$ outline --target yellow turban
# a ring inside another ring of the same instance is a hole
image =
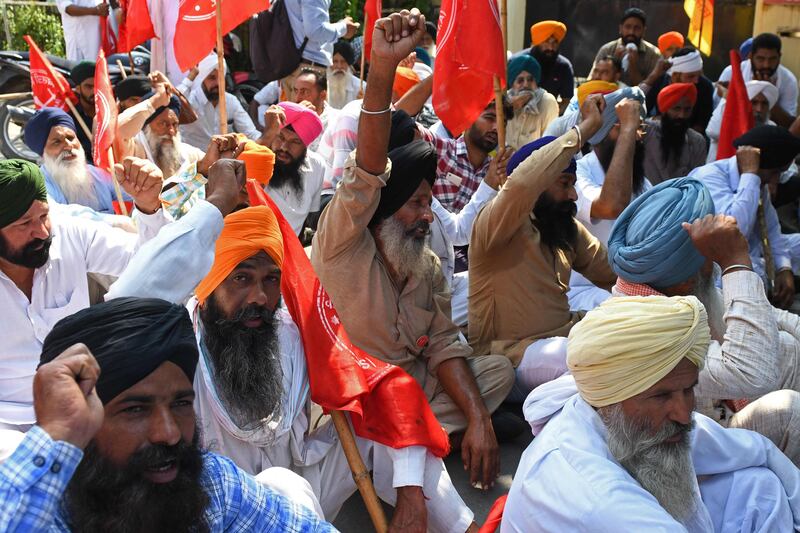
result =
[[[647,297],[619,297],[611,298],[589,313],[570,332],[568,341],[567,364],[574,377],[581,397],[593,407],[604,407],[628,399],[649,389],[673,370],[684,357],[702,369],[710,338],[710,333],[705,309],[696,297],[678,297],[651,296]]]
[[[559,43],[564,39],[568,28],[561,22],[550,20],[539,22],[533,25],[530,30],[531,32],[532,46],[537,46],[553,36]]]
[[[261,251],[265,251],[278,267],[282,266],[284,252],[282,235],[280,231],[277,219],[271,208],[264,206],[256,206],[237,211],[225,217],[223,229],[216,242],[214,263],[210,271],[197,287],[195,293],[202,304],[207,298],[235,268],[238,264]]]
[[[259,144],[249,139],[245,145],[244,149],[238,158],[245,163],[246,175],[247,179],[254,179],[259,183],[264,186],[268,185],[273,173],[275,161],[275,154],[267,147]]]
[[[599,80],[591,80],[580,85],[577,90],[577,95],[579,107],[582,106],[587,97],[592,94],[607,94],[615,91],[619,89],[618,84]]]

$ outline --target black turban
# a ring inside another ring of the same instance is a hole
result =
[[[394,149],[410,143],[414,140],[414,135],[417,128],[413,119],[403,110],[394,110],[391,116],[391,125],[388,149],[390,152]]]
[[[737,147],[746,145],[759,148],[761,152],[760,163],[760,169],[777,169],[787,167],[800,152],[800,139],[782,127],[770,125],[758,125],[743,135],[734,140],[733,145]]]
[[[47,201],[47,194],[44,176],[38,166],[31,162],[15,159],[0,161],[0,229],[19,219],[27,212],[34,200]]]
[[[93,78],[95,74],[96,63],[92,61],[82,61],[72,68],[70,73],[70,77],[75,84],[78,85],[89,78]]]
[[[148,77],[140,75],[131,75],[117,83],[115,87],[115,94],[118,100],[122,101],[132,97],[144,97],[147,93],[151,91],[152,87],[151,81]]]
[[[437,36],[437,28],[436,24],[431,21],[426,21],[425,28],[426,26],[426,33],[431,36],[435,43]]]
[[[346,41],[340,40],[334,44],[333,54],[340,54],[345,60],[348,64],[352,66],[355,62],[355,53],[351,44]]]
[[[147,118],[144,124],[146,126],[158,117],[161,113],[167,109],[171,109],[175,112],[176,116],[180,117],[181,107],[181,103],[177,96],[171,95],[168,105],[157,108],[153,114]],[[156,93],[152,90],[144,95],[144,99],[148,99]]]
[[[370,226],[374,226],[398,211],[415,192],[424,179],[433,187],[437,165],[437,155],[433,146],[427,142],[419,140],[394,149],[389,152],[388,156],[391,162],[391,173],[386,186],[381,189],[379,204],[370,222]]]
[[[165,362],[170,361],[178,366],[192,382],[198,360],[198,352],[192,322],[185,307],[158,299],[125,297],[115,299],[89,307],[59,321],[44,340],[40,364],[50,362],[73,344],[82,343],[88,347],[98,362],[101,372],[96,387],[100,399],[105,404],[149,375]]]

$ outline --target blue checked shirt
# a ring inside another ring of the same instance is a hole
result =
[[[62,496],[83,455],[81,450],[65,442],[52,440],[48,434],[35,425],[27,434],[17,449],[0,467],[0,532],[66,532],[70,531],[61,501]],[[233,532],[268,531],[293,533],[308,532],[336,532],[334,527],[320,520],[309,511],[261,485],[226,458],[206,452],[201,482],[209,495],[210,503],[205,513],[210,532]]]

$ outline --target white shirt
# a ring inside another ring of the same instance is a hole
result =
[[[326,168],[326,164],[322,158],[311,150],[307,150],[305,160],[299,169],[303,185],[303,193],[298,193],[287,183],[278,188],[268,185],[265,190],[276,204],[297,235],[301,232],[305,221],[309,213],[320,210],[321,195]]]
[[[797,113],[798,99],[798,81],[795,75],[783,65],[779,65],[774,76],[775,78],[774,83],[778,89],[779,93],[779,98],[778,105],[785,111],[794,117]],[[751,60],[745,60],[741,62],[741,72],[745,83],[753,79]],[[732,71],[730,65],[724,69],[719,78],[719,81],[730,81],[732,76]]]
[[[96,61],[101,42],[99,20],[99,16],[71,16],[66,13],[66,8],[72,5],[79,7],[94,7],[102,2],[99,0],[57,0],[56,4],[61,16],[66,46],[66,59],[73,61]]]
[[[323,104],[323,112],[319,116],[322,123],[322,131],[308,147],[308,150],[319,153],[322,138],[324,133],[328,128],[336,123],[340,110],[333,108],[328,102],[324,101]]]

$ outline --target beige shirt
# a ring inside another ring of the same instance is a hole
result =
[[[638,48],[638,59],[637,68],[642,79],[646,78],[655,67],[661,54],[657,46],[655,46],[642,38]],[[623,41],[619,38],[602,46],[599,50],[595,58],[592,69],[603,56],[614,56],[618,46],[624,47]],[[627,72],[623,72],[621,81],[629,85],[633,85]]]
[[[398,287],[392,280],[367,226],[378,205],[381,191],[390,176],[391,162],[387,163],[386,171],[378,177],[356,167],[354,152],[345,164],[343,178],[333,198],[322,214],[312,245],[312,264],[323,286],[327,291],[352,342],[371,355],[403,368],[418,381],[430,399],[438,386],[436,370],[447,359],[471,356],[471,348],[458,339],[459,330],[450,317],[450,293],[437,257],[431,251],[424,259],[431,264],[424,278],[410,278],[403,287]]]
[[[579,149],[577,132],[573,130],[537,151],[517,167],[494,199],[485,206],[474,223],[469,253],[469,339],[476,354],[505,354],[517,366],[527,346],[536,340],[556,336],[565,336],[582,315],[570,311],[567,295],[571,270],[576,270],[601,288],[610,289],[616,278],[609,265],[605,247],[576,220],[578,231],[575,251],[552,250],[540,242],[540,235],[533,223],[532,209],[538,198],[557,178],[568,165],[570,159]]]

